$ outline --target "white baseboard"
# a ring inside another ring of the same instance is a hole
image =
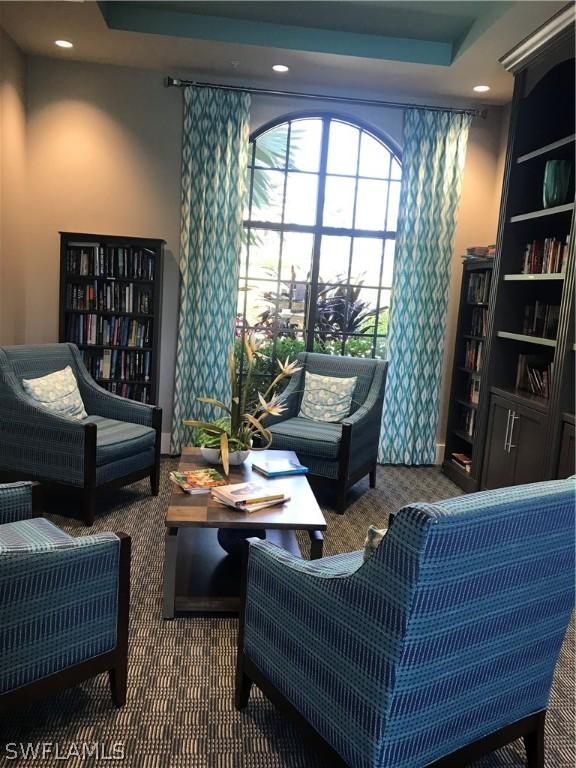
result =
[[[170,454],[170,450],[171,434],[170,432],[163,432],[161,435],[161,454],[163,455]]]
[[[436,459],[435,464],[437,465],[441,465],[443,460],[445,445],[444,443],[437,443],[436,446]]]

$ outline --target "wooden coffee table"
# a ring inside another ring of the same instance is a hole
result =
[[[243,465],[230,468],[229,483],[255,481],[280,486],[292,497],[287,503],[248,514],[236,512],[219,503],[209,494],[189,495],[174,485],[166,520],[163,598],[163,617],[170,620],[177,614],[225,612],[236,614],[239,610],[240,560],[227,554],[217,542],[217,532],[219,528],[266,530],[266,539],[300,557],[300,552],[294,531],[304,530],[309,532],[311,560],[322,557],[323,541],[322,531],[326,530],[326,522],[304,474],[268,480],[252,469],[252,458],[298,460],[292,451],[270,450],[251,454]],[[184,448],[179,468],[182,472],[208,467],[197,448]]]

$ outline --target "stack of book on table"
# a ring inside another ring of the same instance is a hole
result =
[[[267,460],[256,458],[252,464],[252,468],[265,476],[270,478],[305,474],[308,472],[308,468],[302,465],[297,461],[286,459],[279,459]]]
[[[214,499],[227,506],[240,512],[253,512],[264,508],[282,504],[291,498],[280,486],[263,484],[251,482],[226,485],[213,488],[211,492]]]
[[[217,470],[210,468],[182,472],[176,471],[170,473],[170,479],[176,484],[185,492],[189,494],[196,494],[209,493],[212,488],[226,485],[226,480]]]

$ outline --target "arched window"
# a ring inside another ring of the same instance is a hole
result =
[[[337,116],[296,116],[264,127],[251,137],[248,176],[248,199],[245,220],[246,235],[240,269],[237,331],[251,328],[260,339],[260,347],[266,356],[259,372],[268,377],[275,369],[277,360],[304,350],[369,357],[384,357],[390,303],[396,230],[399,208],[401,168],[398,150],[367,128]]]

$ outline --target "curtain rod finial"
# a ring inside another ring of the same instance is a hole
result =
[[[167,76],[164,80],[165,87],[176,87],[181,85],[181,81],[178,79]]]

